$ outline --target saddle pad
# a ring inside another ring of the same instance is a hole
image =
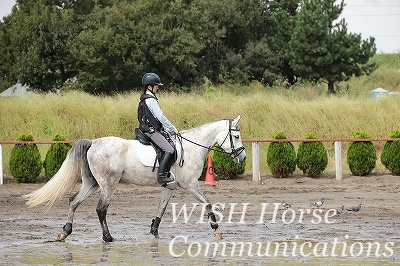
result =
[[[139,142],[140,141],[134,140],[134,147],[137,153],[137,155],[141,163],[146,166],[153,167],[154,163],[156,159],[156,153],[152,145],[144,145]],[[157,160],[156,166],[158,166],[158,162]]]

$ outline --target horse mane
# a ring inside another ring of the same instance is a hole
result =
[[[180,131],[180,133],[184,133],[193,131],[198,130],[211,124],[216,123],[222,121],[228,121],[232,119],[223,118],[221,119],[215,120],[199,126],[192,128]]]

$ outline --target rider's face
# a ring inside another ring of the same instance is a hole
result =
[[[148,86],[148,90],[154,93],[156,93],[158,91],[159,85],[155,84],[154,84],[152,89],[151,85]]]

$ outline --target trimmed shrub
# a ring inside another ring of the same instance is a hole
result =
[[[219,179],[223,179],[227,180],[236,178],[239,175],[244,173],[246,164],[245,161],[244,161],[240,163],[236,163],[230,155],[226,153],[223,149],[216,145],[215,150],[213,154],[213,166],[215,174],[218,175]]]
[[[328,162],[328,158],[327,151],[325,147],[322,142],[301,142],[299,146],[297,153],[297,165],[300,170],[302,170],[304,175],[311,177],[317,177],[326,169]],[[310,133],[305,136],[305,139],[317,139],[317,137],[314,133]]]
[[[375,167],[377,158],[376,151],[375,147],[371,141],[361,141],[357,142],[350,142],[347,153],[347,162],[353,175],[362,176],[369,175]],[[370,138],[370,135],[364,131],[360,131],[355,134],[353,138],[357,139],[361,139]]]
[[[395,175],[400,175],[400,141],[387,141],[384,145],[381,155],[381,161],[385,168]],[[392,138],[400,138],[400,130],[395,130],[390,133],[389,137]]]
[[[41,156],[38,148],[36,144],[16,144],[11,151],[10,158],[10,170],[11,174],[17,182],[24,183],[31,183],[36,181],[41,172],[42,168]],[[21,134],[17,139],[17,141],[34,141],[33,136],[29,134]]]
[[[272,175],[277,178],[283,178],[287,177],[292,174],[293,174],[296,168],[296,154],[295,149],[293,144],[289,142],[273,142],[268,146],[267,157],[267,164],[269,165]],[[286,139],[285,133],[281,132],[277,132],[273,137],[273,139]]]
[[[71,149],[72,145],[71,145],[67,143],[56,143],[52,144],[47,152],[45,159],[43,163],[43,166],[45,170],[45,177],[47,181],[53,177],[57,172],[61,166],[66,157],[69,150]],[[57,134],[53,139],[53,141],[63,141],[67,139],[62,135]]]

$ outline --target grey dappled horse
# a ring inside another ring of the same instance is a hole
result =
[[[69,208],[67,222],[63,227],[63,232],[58,235],[57,241],[64,241],[68,235],[72,233],[72,226],[75,211],[80,204],[100,187],[100,198],[96,209],[103,233],[103,240],[107,242],[113,241],[106,220],[107,211],[117,184],[122,180],[133,184],[153,186],[158,184],[156,175],[157,171],[152,171],[153,166],[146,166],[141,162],[140,157],[146,147],[141,144],[136,140],[128,140],[117,137],[105,137],[92,140],[82,139],[76,142],[71,149],[59,170],[43,187],[24,196],[27,200],[27,204],[30,208],[43,203],[48,203],[49,209],[54,203],[73,190],[81,177],[82,183],[79,190],[69,198]],[[169,187],[161,188],[162,193],[157,216],[152,222],[150,232],[158,238],[158,228],[162,217],[175,188],[180,187],[192,193],[195,198],[202,203],[206,203],[210,222],[216,236],[219,237],[221,233],[217,233],[218,225],[210,203],[200,188],[198,180],[202,173],[205,157],[215,144],[219,144],[223,150],[229,154],[238,162],[242,162],[246,156],[241,138],[239,125],[240,115],[234,120],[223,119],[188,130],[182,131],[177,137],[176,145],[178,153],[177,165],[170,168],[176,179],[176,187]]]

